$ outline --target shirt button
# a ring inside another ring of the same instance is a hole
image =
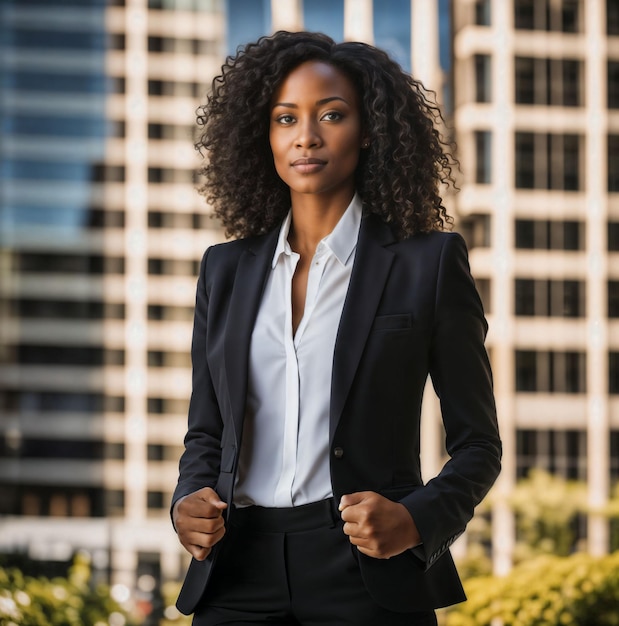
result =
[[[334,454],[335,458],[340,459],[343,457],[344,453],[343,448],[339,447],[335,447],[337,448],[334,448]]]

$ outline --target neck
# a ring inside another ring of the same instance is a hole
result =
[[[292,223],[288,238],[292,249],[303,256],[307,254],[313,256],[319,242],[325,237],[332,232],[349,205],[354,194],[354,190],[328,199],[316,194],[295,194],[291,197],[292,211]]]

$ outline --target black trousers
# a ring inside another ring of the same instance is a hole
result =
[[[411,613],[395,613],[376,604],[363,584],[354,547],[343,532],[341,520],[332,499],[320,502],[288,509],[268,509],[253,507],[232,510],[225,539],[206,593],[194,615],[193,626],[280,624],[299,626],[398,626],[437,626],[434,610]]]

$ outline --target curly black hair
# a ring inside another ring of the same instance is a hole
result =
[[[441,184],[454,185],[452,166],[457,164],[436,125],[444,118],[430,93],[383,51],[365,43],[353,42],[338,43],[322,33],[280,31],[240,48],[222,66],[221,74],[214,79],[206,103],[198,109],[199,132],[196,147],[205,159],[200,171],[205,178],[200,190],[224,225],[228,236],[243,237],[265,233],[278,226],[290,209],[290,191],[276,173],[269,141],[270,104],[274,93],[284,78],[300,64],[312,60],[329,63],[350,78],[359,93],[362,126],[371,146],[361,152],[355,176],[356,188],[362,199],[365,213],[375,213],[391,224],[398,237],[403,238],[419,232],[445,229],[452,221],[443,204],[439,191]]]

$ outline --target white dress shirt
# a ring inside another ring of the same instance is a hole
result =
[[[333,231],[318,244],[309,270],[304,313],[294,337],[292,326],[292,279],[300,256],[290,249],[287,239],[291,223],[291,213],[283,223],[251,339],[247,404],[234,502],[238,506],[291,507],[318,501],[332,496],[329,466],[329,418],[332,366],[336,336],[352,270],[362,213],[360,198],[356,194]]]

